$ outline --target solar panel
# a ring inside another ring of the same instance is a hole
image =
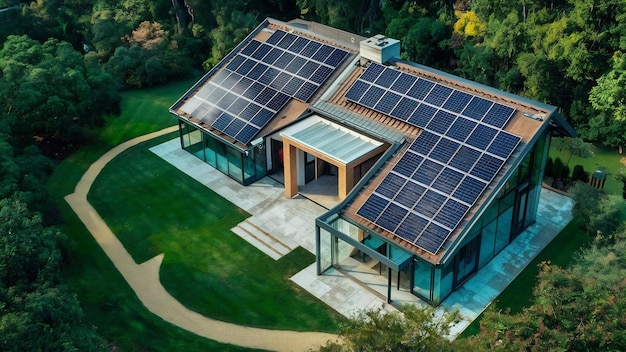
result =
[[[401,98],[401,96],[397,94],[390,91],[387,91],[382,97],[376,105],[374,109],[381,112],[385,114],[390,114],[391,111],[395,106]]]
[[[370,221],[375,222],[378,217],[383,211],[390,202],[381,197],[373,193],[364,203],[356,213],[361,216]]]
[[[427,251],[431,253],[436,254],[443,244],[446,241],[450,234],[450,231],[443,228],[431,222],[424,230],[421,236],[417,239],[415,243],[422,248]]]
[[[258,80],[263,73],[267,70],[268,66],[264,64],[260,63],[257,63],[257,64],[247,75],[248,78],[254,80]]]
[[[285,67],[286,72],[294,73],[294,74],[298,73],[301,69],[307,62],[307,59],[297,56]],[[304,77],[302,78],[308,79],[308,77]]]
[[[398,192],[393,200],[398,203],[410,209],[412,209],[423,194],[425,192],[426,188],[411,181],[408,181]]]
[[[286,49],[284,50],[288,49],[295,40],[296,38],[296,36],[290,33],[285,33],[285,34],[282,38],[276,45],[281,48]]]
[[[236,71],[236,70],[246,59],[246,58],[238,54],[239,55],[236,55],[226,67],[228,70],[232,71]]]
[[[282,55],[283,51],[279,49],[275,48],[273,48],[262,58],[262,62],[263,62],[269,65],[274,65],[277,59]]]
[[[462,146],[453,157],[449,164],[450,166],[455,168],[464,172],[468,172],[473,166],[481,155],[481,152],[475,149],[471,148],[467,146]]]
[[[223,132],[228,135],[234,138],[236,137],[236,136],[239,132],[247,123],[244,121],[237,118],[234,118],[230,124],[225,128]]]
[[[419,166],[424,159],[423,157],[413,153],[407,152],[400,159],[392,170],[406,177],[411,177],[411,176]]]
[[[312,57],[315,53],[321,46],[322,44],[319,43],[314,41],[309,41],[309,42],[301,52],[301,56],[302,55],[306,57]]]
[[[323,65],[319,65],[319,66],[315,72],[310,78],[310,80],[320,85],[327,80],[330,75],[331,75],[333,71],[332,69],[328,67]]]
[[[296,77],[292,77],[288,83],[285,86],[282,91],[284,93],[290,96],[294,96],[296,93],[304,83],[304,82],[305,81],[300,78]]]
[[[256,134],[258,133],[259,129],[252,125],[248,124],[235,136],[235,139],[240,141],[245,144],[249,143]]]
[[[477,123],[469,119],[459,116],[448,130],[445,135],[451,138],[460,142],[464,142],[468,137],[476,126]]]
[[[469,206],[463,204],[453,199],[448,199],[439,212],[435,217],[434,220],[440,223],[451,230],[455,229],[458,224],[467,212],[469,210]]]
[[[244,109],[239,115],[239,117],[247,121],[251,121],[254,116],[261,110],[261,107],[255,104],[248,104]]]
[[[224,131],[227,126],[233,121],[234,117],[226,113],[223,113],[213,122],[212,127],[213,127],[221,131]]]
[[[394,232],[396,228],[402,221],[409,211],[405,209],[394,203],[390,203],[388,207],[384,210],[377,222],[378,225],[392,232]]]
[[[486,183],[477,179],[467,176],[461,182],[452,196],[457,199],[470,205],[474,204],[474,203],[482,193],[486,187]]]
[[[484,125],[479,124],[473,131],[470,135],[466,142],[468,144],[475,147],[480,150],[485,150],[491,143],[491,142],[496,135],[498,131],[491,127]]]
[[[402,188],[406,181],[406,179],[393,173],[389,173],[383,180],[376,189],[375,192],[384,196],[390,199],[393,199],[397,191]]]
[[[503,128],[512,116],[515,110],[512,108],[495,102],[491,109],[487,112],[482,120],[482,122],[486,123],[499,128]]]
[[[470,94],[456,90],[454,90],[447,101],[444,103],[443,108],[456,113],[461,113],[472,97]]]
[[[410,242],[414,242],[419,235],[428,224],[428,220],[412,212],[407,215],[407,216],[403,222],[399,225],[395,233],[402,238]]]
[[[374,63],[371,63],[367,68],[362,74],[359,78],[367,82],[373,83],[378,76],[385,70],[385,67]]]
[[[425,128],[437,111],[437,109],[429,105],[425,104],[420,104],[414,112],[412,116],[406,121],[420,128]]]
[[[478,97],[474,96],[462,113],[463,115],[474,119],[480,121],[485,114],[490,108],[493,103],[485,99]]]
[[[273,80],[277,77],[280,72],[280,71],[274,68],[270,67],[259,77],[258,81],[263,84],[269,86]]]
[[[487,183],[491,182],[494,177],[500,169],[504,163],[504,160],[492,156],[488,154],[483,154],[479,159],[475,166],[471,171],[470,174],[483,180],[487,182]]]
[[[417,77],[405,73],[401,73],[399,77],[396,80],[391,86],[390,89],[401,94],[406,94],[413,84],[417,81]]]
[[[384,92],[384,89],[371,85],[368,90],[362,97],[359,102],[359,103],[368,107],[373,108],[382,96]]]
[[[459,143],[446,138],[441,138],[437,144],[430,153],[429,157],[442,163],[443,164],[447,164],[449,160],[453,157],[460,146]]]
[[[426,128],[427,130],[432,131],[443,134],[447,131],[454,122],[456,118],[456,116],[448,112],[443,110],[438,110],[428,124]]]
[[[505,131],[499,131],[497,136],[493,139],[492,143],[487,150],[488,152],[501,157],[507,160],[511,154],[520,141],[521,138]]]
[[[423,100],[430,91],[436,84],[432,82],[421,78],[419,78],[415,84],[411,87],[407,93],[407,95],[419,100]]]
[[[283,106],[289,101],[290,97],[284,93],[278,92],[277,93],[271,100],[266,103],[266,105],[268,108],[277,112],[282,109]]]
[[[363,95],[367,90],[369,88],[370,84],[363,82],[365,81],[357,80],[350,88],[346,94],[346,99],[350,100],[354,102],[358,102]]]
[[[319,62],[324,62],[330,55],[334,50],[334,48],[328,45],[323,44],[316,52],[316,53],[310,58]]]
[[[428,95],[424,99],[425,101],[436,106],[442,106],[451,94],[453,89],[440,84],[436,84],[431,90]]]
[[[255,59],[260,60],[268,53],[269,53],[272,48],[271,46],[263,43],[257,48],[257,50],[250,56]]]
[[[288,50],[293,52],[296,53],[300,53],[308,43],[311,41],[303,37],[298,37],[289,48]]]
[[[261,44],[262,43],[256,40],[252,40],[242,49],[241,54],[248,56],[251,56],[254,52]]]
[[[430,186],[438,176],[444,167],[444,166],[440,164],[429,159],[426,159],[419,167],[411,178],[424,185]]]
[[[306,79],[309,79],[315,72],[320,66],[321,65],[312,61],[309,61],[304,63],[305,64],[301,66],[299,71],[297,71],[297,75],[302,77]]]
[[[270,86],[275,89],[279,91],[281,91],[289,81],[290,80],[292,76],[291,75],[284,72],[280,72],[276,78],[271,82]]]
[[[253,69],[256,64],[255,60],[247,59],[236,69],[236,72],[243,76],[245,76]]]
[[[415,110],[419,104],[417,101],[403,97],[391,112],[390,115],[398,119],[403,121],[407,121],[413,114]]]
[[[427,190],[419,201],[415,207],[415,211],[427,217],[428,218],[432,218],[439,209],[444,203],[447,198],[446,196],[433,190]]]
[[[242,98],[237,98],[233,103],[228,109],[228,112],[234,115],[239,115],[246,107],[249,103],[250,102],[246,99]]]
[[[221,109],[225,110],[237,99],[236,95],[229,92],[223,96],[216,104]]]
[[[262,91],[264,87],[261,83],[253,82],[243,94],[243,96],[253,101],[255,97]]]
[[[335,49],[324,61],[326,64],[334,68],[338,67],[348,54],[349,53],[341,49],[335,48]]]
[[[249,122],[259,127],[261,127],[265,125],[270,119],[272,119],[275,113],[267,109],[263,108],[261,108],[252,118]]]
[[[454,170],[450,168],[444,168],[439,177],[435,181],[432,185],[433,188],[438,190],[446,194],[450,195],[458,185],[464,176],[463,174]]]
[[[379,76],[374,83],[381,86],[386,87],[388,87],[392,85],[396,79],[400,74],[400,72],[392,69],[385,69]]]
[[[266,43],[270,44],[275,45],[283,38],[286,33],[286,32],[280,30],[276,30],[266,41]]]
[[[308,101],[316,90],[317,90],[318,86],[313,84],[309,82],[304,82],[298,91],[294,94],[294,98],[295,98],[304,102]]]
[[[421,154],[427,156],[433,148],[438,142],[440,138],[439,136],[435,134],[428,131],[423,131],[409,147],[409,149],[413,151]]]

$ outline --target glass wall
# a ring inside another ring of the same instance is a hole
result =
[[[432,279],[433,273],[431,265],[420,260],[414,259],[414,282],[413,293],[418,295],[430,301],[432,299],[431,295],[432,289]]]
[[[266,175],[266,159],[263,145],[252,148],[244,152],[216,138],[209,133],[183,121],[179,121],[181,143],[181,147],[233,179],[245,185],[250,184]]]

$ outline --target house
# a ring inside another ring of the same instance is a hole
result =
[[[400,42],[382,35],[366,38],[315,23],[298,20],[287,23],[267,18],[241,43],[176,102],[169,110],[178,118],[181,147],[246,186],[269,175],[282,181],[288,199],[298,194],[308,185],[324,179],[335,200],[327,212],[316,220],[316,251],[318,276],[332,267],[341,267],[346,260],[377,260],[380,275],[387,275],[388,301],[392,300],[392,277],[431,305],[437,305],[487,263],[535,220],[550,138],[555,135],[575,136],[575,132],[554,107],[479,84],[436,70],[400,59]]]

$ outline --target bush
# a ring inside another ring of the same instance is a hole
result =
[[[553,177],[554,175],[554,165],[553,161],[551,157],[548,157],[546,162],[545,171],[545,176],[548,176]]]
[[[585,171],[582,165],[576,165],[573,170],[572,177],[572,182],[574,183],[577,181],[588,182],[589,178],[589,174]]]

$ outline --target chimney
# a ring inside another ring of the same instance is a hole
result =
[[[365,59],[376,62],[380,64],[384,64],[392,58],[400,58],[400,41],[392,38],[388,38],[381,34],[379,34],[360,42],[360,53],[362,64],[364,64]]]

